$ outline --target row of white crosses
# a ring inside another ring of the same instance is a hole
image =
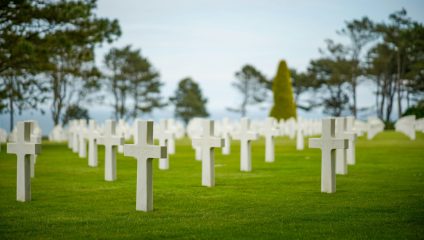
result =
[[[152,173],[152,164],[151,159],[156,158],[162,159],[167,158],[167,146],[152,146],[153,140],[153,122],[147,121],[136,121],[135,144],[128,145],[124,145],[124,155],[136,157],[138,161],[137,173],[137,202],[136,206],[137,210],[148,211],[152,210],[153,206]],[[89,128],[85,128],[84,123],[79,122],[79,131],[75,131],[72,137],[73,143],[80,147],[78,149],[79,156],[84,156],[84,151],[80,148],[86,148],[86,139],[89,143],[89,165],[93,166],[97,165],[97,154],[96,138],[98,144],[105,145],[105,180],[113,182],[116,178],[116,151],[118,146],[123,145],[123,137],[117,135],[116,130],[116,125],[114,121],[106,121],[104,134],[100,136],[96,129],[95,123],[92,119],[89,124]],[[202,157],[202,185],[210,187],[215,186],[214,165],[214,148],[224,146],[224,138],[214,136],[214,122],[209,120],[203,120],[202,125],[202,132],[199,138],[194,138],[192,143],[201,149]],[[250,129],[250,121],[246,118],[242,118],[238,132],[234,133],[233,137],[241,141],[240,156],[240,171],[252,171],[251,154],[251,141],[258,139],[258,134]],[[273,161],[274,155],[274,137],[279,134],[272,119],[267,119],[267,125],[264,129],[263,133],[267,140],[266,161]],[[326,138],[335,135],[323,132],[322,145],[327,147]],[[18,154],[18,166],[23,155],[11,146],[9,152]],[[22,135],[23,130],[18,130],[19,138],[19,144],[26,144]],[[348,134],[344,131],[340,130],[337,136],[340,138],[349,138]],[[38,146],[35,140],[29,140],[33,142],[31,146]],[[30,154],[34,155],[38,153],[37,151],[30,152],[25,154]],[[327,132],[326,126],[323,121],[323,129]],[[18,187],[18,193],[25,192]],[[17,182],[27,182],[25,178],[21,178],[25,179]],[[342,123],[342,128],[345,128],[346,123]],[[18,174],[18,178],[26,175]],[[163,125],[162,129],[167,129]],[[27,148],[23,148],[24,153]],[[325,161],[323,157],[323,167]],[[28,123],[31,129],[31,123]],[[312,142],[311,146],[315,146]],[[160,145],[167,145],[163,143]]]

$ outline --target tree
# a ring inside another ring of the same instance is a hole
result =
[[[62,122],[64,125],[68,124],[70,120],[77,119],[84,119],[89,120],[90,118],[88,111],[88,109],[81,107],[78,105],[69,105],[66,110],[63,116]]]
[[[262,102],[266,100],[267,96],[267,88],[270,84],[261,72],[251,65],[248,64],[243,66],[241,70],[235,73],[236,80],[232,84],[233,87],[237,89],[242,96],[242,101],[239,107],[235,108],[227,108],[229,111],[236,112],[241,114],[241,116],[246,116],[247,110],[247,105],[254,105]]]
[[[302,99],[302,96],[306,93],[310,93],[310,92],[318,87],[317,83],[311,75],[307,72],[300,72],[293,68],[291,68],[290,73],[295,102],[298,109],[301,109],[305,111],[309,111],[316,107],[317,103],[315,98]]]
[[[62,117],[63,111],[68,105],[77,104],[90,94],[99,90],[101,86],[97,83],[101,76],[100,72],[94,64],[95,57],[94,50],[96,46],[106,41],[110,43],[120,36],[121,32],[117,20],[109,20],[105,18],[98,18],[94,13],[96,6],[96,0],[79,0],[81,1],[68,2],[65,9],[57,9],[57,11],[66,11],[67,14],[63,13],[66,18],[65,25],[61,26],[62,30],[47,36],[46,41],[52,46],[51,53],[49,57],[49,61],[53,66],[52,70],[45,73],[48,77],[47,81],[50,87],[51,97],[52,100],[51,111],[54,124],[58,124]]]
[[[424,117],[424,100],[420,100],[417,104],[413,106],[408,108],[402,115],[402,116],[415,115],[417,119],[422,118]]]
[[[390,48],[395,54],[396,63],[395,90],[397,97],[398,112],[398,116],[401,116],[402,112],[402,102],[404,90],[402,84],[402,79],[405,77],[408,61],[407,49],[409,44],[408,32],[412,24],[412,20],[408,17],[405,9],[389,14],[389,23],[381,23],[376,25],[376,30],[380,35],[385,43],[387,43]]]
[[[209,114],[206,108],[207,99],[203,97],[202,92],[198,84],[189,77],[183,79],[179,82],[178,87],[175,92],[173,97],[170,98],[170,100],[175,106],[174,117],[179,118],[186,124],[194,117],[208,117]]]
[[[396,63],[395,54],[390,48],[387,43],[380,43],[375,46],[370,50],[368,54],[368,58],[369,66],[367,71],[370,78],[374,80],[377,86],[376,93],[376,100],[377,116],[389,123],[392,112],[393,106],[394,96],[396,92],[396,67]]]
[[[373,30],[374,28],[374,24],[368,17],[364,17],[359,20],[353,20],[349,22],[345,22],[346,26],[338,33],[345,36],[349,38],[350,44],[343,47],[346,49],[350,65],[350,77],[349,82],[351,86],[352,98],[352,112],[355,117],[357,116],[357,87],[359,83],[359,78],[363,71],[363,67],[361,63],[361,54],[364,47],[372,41],[376,39],[377,36]]]
[[[320,58],[322,59],[312,60],[308,69],[309,74],[314,78],[317,83],[317,89],[318,95],[317,100],[320,100],[319,105],[324,107],[323,112],[333,116],[341,116],[344,112],[348,110],[349,104],[349,97],[346,85],[348,84],[350,64],[347,60],[341,59]]]
[[[96,6],[96,0],[56,1],[41,0],[37,1],[21,0],[7,0],[0,3],[0,74],[13,72],[18,82],[30,76],[37,81],[31,81],[35,86],[31,87],[45,92],[32,92],[31,97],[45,93],[51,93],[49,97],[52,101],[51,110],[54,123],[58,124],[64,108],[74,96],[69,92],[79,92],[73,95],[81,98],[93,84],[86,82],[99,75],[94,65],[94,50],[95,46],[105,41],[111,42],[121,34],[117,20],[110,21],[104,18],[99,18],[93,13]],[[22,93],[15,93],[23,97],[29,95]],[[34,109],[40,101],[34,101]],[[31,99],[20,99],[29,102]]]
[[[161,100],[160,89],[163,84],[159,80],[159,73],[155,71],[149,61],[141,56],[140,49],[132,50],[130,46],[126,46],[121,49],[113,48],[105,55],[104,62],[109,72],[106,75],[105,81],[109,91],[112,93],[114,99],[113,104],[115,119],[127,118],[131,117],[135,118],[141,113],[148,113],[165,105]],[[132,107],[129,106],[131,101]]]
[[[296,104],[293,98],[293,94],[291,81],[290,72],[285,61],[283,59],[279,64],[276,75],[273,81],[272,87],[273,93],[274,104],[271,110],[270,115],[278,120],[283,119],[288,119],[292,117],[297,118],[296,109]]]
[[[383,22],[375,25],[373,31],[379,36],[379,42],[368,51],[368,67],[367,72],[369,77],[374,80],[377,86],[376,96],[377,112],[378,116],[390,122],[394,105],[397,101],[398,116],[401,116],[404,101],[406,97],[407,108],[413,102],[421,100],[424,92],[424,71],[423,73],[424,60],[424,28],[422,24],[414,21],[407,17],[407,12],[403,9],[394,13],[389,16],[389,23]]]
[[[10,131],[14,130],[13,129],[14,121],[14,116],[16,112],[20,114],[24,110],[31,110],[36,109],[38,104],[43,103],[47,98],[39,92],[45,92],[44,87],[36,80],[34,76],[27,74],[22,73],[18,74],[11,69],[8,71],[3,71],[0,75],[0,113],[8,113],[10,121]]]

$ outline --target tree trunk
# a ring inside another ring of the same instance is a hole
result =
[[[398,116],[399,118],[402,114],[402,107],[401,100],[402,102],[401,89],[401,70],[400,61],[401,63],[400,56],[400,50],[398,50],[397,53],[397,82],[396,80],[397,86],[396,85],[397,94],[398,112]]]
[[[10,132],[14,131],[13,130],[14,124],[14,112],[13,95],[13,90],[12,90],[9,96],[9,106],[10,110],[9,114],[10,120]],[[9,86],[12,87],[12,85]],[[10,84],[12,84],[11,82]],[[10,89],[12,89],[11,87]]]
[[[351,80],[352,91],[353,103],[353,107],[352,112],[355,118],[357,117],[357,102],[356,89],[357,85],[355,71],[356,71],[356,67],[353,65],[351,69],[352,72],[351,73],[352,77]],[[353,63],[356,63],[356,57],[352,58],[354,59]]]
[[[380,86],[380,79],[378,76],[376,80],[376,86],[377,84],[376,89],[375,96],[376,96],[375,100],[376,112],[378,117],[381,118],[383,117],[380,115],[379,102]]]

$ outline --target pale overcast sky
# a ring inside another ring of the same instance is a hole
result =
[[[270,1],[251,1],[241,0],[223,1],[219,0],[209,1],[196,0],[170,1],[161,0],[153,1],[123,1],[102,0],[98,1],[98,15],[119,19],[123,32],[122,36],[113,46],[123,46],[129,44],[142,49],[142,54],[148,57],[161,74],[161,79],[165,84],[164,93],[167,97],[172,94],[176,87],[178,81],[189,75],[201,84],[204,93],[209,99],[208,107],[213,116],[225,115],[225,106],[235,106],[239,101],[239,96],[230,84],[234,79],[234,73],[247,63],[253,64],[268,77],[274,77],[279,59],[285,59],[289,66],[301,70],[305,70],[310,60],[319,57],[318,47],[323,47],[325,38],[341,39],[335,32],[342,28],[346,20],[356,19],[367,16],[376,21],[386,20],[389,14],[404,7],[412,18],[420,21],[424,21],[424,1],[365,1],[361,0],[351,1],[330,0],[326,1]],[[360,89],[359,106],[368,106],[373,100],[370,86],[365,85]],[[252,117],[265,115],[267,111],[258,112],[256,107],[249,112]],[[102,56],[110,47],[106,46],[98,50],[98,57]],[[101,57],[97,61],[101,63]]]
[[[239,95],[231,86],[235,72],[247,63],[253,64],[268,77],[274,77],[279,59],[285,59],[289,66],[301,70],[305,70],[310,60],[319,57],[318,47],[324,47],[324,40],[330,38],[342,41],[335,32],[342,28],[345,20],[359,19],[363,16],[368,16],[375,21],[387,20],[388,15],[404,7],[412,19],[424,22],[424,1],[365,0],[345,1],[338,0],[318,1],[309,0],[285,1],[259,0],[255,1],[241,0],[186,0],[182,1],[174,0],[99,0],[98,4],[97,15],[101,17],[115,18],[119,20],[122,30],[122,37],[110,46],[106,44],[97,50],[97,63],[102,66],[102,57],[112,46],[121,47],[130,44],[135,48],[142,48],[142,54],[149,59],[161,75],[161,79],[165,84],[163,91],[164,96],[169,97],[174,91],[178,81],[189,75],[200,84],[204,94],[209,100],[208,108],[213,118],[225,116],[235,117],[237,116],[224,110],[228,106],[235,106],[239,101]],[[359,91],[359,104],[362,108],[374,103],[371,85],[363,85]],[[100,106],[90,109],[91,116],[98,120],[103,120],[111,116],[111,107]],[[42,122],[43,130],[47,132],[52,128],[51,116],[26,115],[16,119],[34,118]],[[249,117],[261,117],[266,115],[269,111],[252,108],[249,112]],[[172,116],[172,108],[154,114],[153,118]],[[7,116],[2,115],[0,119],[2,128],[8,128]],[[300,113],[306,116],[319,116],[319,112],[308,114]]]

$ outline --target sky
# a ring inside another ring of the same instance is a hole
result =
[[[282,59],[286,60],[290,68],[294,68],[302,71],[306,69],[310,60],[320,57],[319,48],[325,47],[324,40],[330,38],[342,42],[347,41],[335,33],[343,27],[346,20],[358,19],[366,15],[374,21],[387,20],[389,13],[405,8],[412,19],[424,22],[424,1],[364,0],[347,1],[335,0],[310,1],[302,0],[292,1],[278,0],[233,0],[229,1],[217,0],[98,0],[97,16],[118,19],[122,30],[122,36],[112,44],[104,44],[96,50],[96,62],[103,68],[103,56],[112,47],[122,47],[128,45],[141,50],[142,55],[148,58],[154,67],[160,72],[161,80],[164,84],[162,91],[164,97],[171,96],[180,80],[189,76],[199,83],[204,94],[208,99],[207,107],[213,119],[225,116],[234,118],[239,116],[224,110],[240,103],[240,94],[230,86],[235,74],[244,64],[252,64],[270,79],[275,75],[278,63]],[[372,93],[373,85],[365,82],[358,90],[358,107],[367,107],[375,101]],[[40,121],[44,132],[49,132],[53,125],[49,114],[42,116],[35,112],[27,112],[22,116],[17,116],[17,119],[33,118]],[[90,115],[95,119],[101,121],[111,117],[112,109],[106,104],[99,106],[90,106]],[[248,116],[254,118],[265,117],[268,112],[267,106],[262,108],[254,107],[249,109]],[[153,113],[149,118],[173,117],[172,108],[168,108]],[[320,110],[309,113],[300,112],[300,115],[307,117],[321,117]],[[0,127],[8,129],[8,117],[3,115],[0,119]]]

